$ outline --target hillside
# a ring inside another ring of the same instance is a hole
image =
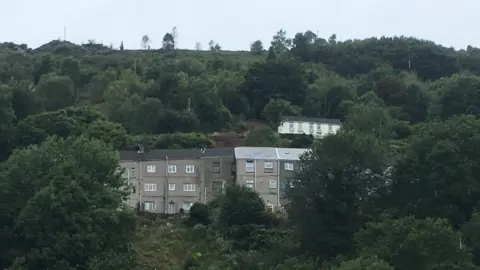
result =
[[[393,270],[425,269],[429,270],[476,269],[480,266],[479,204],[480,200],[480,119],[480,49],[472,47],[458,51],[426,40],[407,37],[387,37],[337,41],[335,35],[328,38],[317,37],[310,31],[289,36],[279,30],[268,45],[254,40],[250,51],[226,51],[213,42],[208,50],[182,50],[175,48],[174,34],[165,34],[163,47],[132,50],[111,47],[91,41],[84,45],[56,40],[34,49],[24,44],[0,43],[0,269],[19,270],[128,270],[174,269],[239,270],[355,270],[360,269]],[[135,149],[141,144],[147,148],[190,148],[250,145],[256,146],[307,147],[313,149],[301,159],[284,187],[288,203],[278,212],[266,211],[264,202],[254,190],[234,184],[209,205],[196,203],[185,216],[177,217],[158,216],[122,207],[132,189],[118,170],[118,150]],[[276,131],[280,118],[285,115],[340,119],[343,123],[339,133],[315,140],[307,136],[280,136]]]

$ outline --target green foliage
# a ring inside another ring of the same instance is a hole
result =
[[[98,141],[90,140],[83,137],[63,139],[53,137],[47,140],[43,144],[14,152],[2,166],[0,177],[0,208],[2,224],[9,226],[15,225],[16,230],[5,230],[1,235],[1,267],[8,267],[17,257],[25,256],[23,265],[30,270],[34,267],[58,269],[62,263],[63,269],[75,269],[92,264],[96,265],[107,256],[115,254],[124,257],[122,267],[116,265],[102,269],[127,269],[131,262],[128,258],[129,242],[133,239],[136,223],[132,212],[121,209],[122,203],[128,194],[125,184],[120,174],[116,172],[118,165],[118,154],[114,152],[106,145]]]
[[[33,50],[25,44],[0,43],[0,162],[0,269],[132,269],[136,270],[179,269],[190,264],[198,269],[244,270],[319,269],[322,264],[325,269],[425,269],[429,270],[474,269],[479,265],[478,208],[479,194],[478,133],[480,54],[477,48],[456,51],[425,40],[403,37],[388,37],[340,41],[335,34],[323,39],[310,31],[288,34],[282,29],[275,33],[268,47],[256,40],[247,52],[225,51],[213,39],[203,52],[199,43],[195,52],[177,48],[177,32],[175,28],[163,36],[162,49],[154,49],[148,34],[141,39],[144,50],[128,50],[121,42],[119,50],[93,41],[79,45],[64,41],[53,41]],[[284,146],[313,148],[295,167],[301,169],[287,181],[280,176],[280,192],[287,191],[286,213],[266,213],[262,199],[252,190],[235,186],[209,206],[198,204],[192,207],[187,224],[172,218],[155,217],[157,223],[135,218],[132,213],[122,208],[126,193],[125,184],[117,171],[117,149],[135,149],[139,143],[148,148],[202,148],[220,146]],[[278,136],[276,129],[282,117],[292,115],[341,119],[342,127],[340,133],[316,140],[308,136]],[[267,120],[273,129],[263,127],[262,120]]]
[[[457,116],[444,122],[436,121],[417,126],[411,136],[402,154],[398,159],[394,170],[391,188],[391,196],[389,200],[394,206],[396,212],[401,215],[414,215],[420,218],[430,217],[447,218],[457,228],[468,222],[479,199],[479,184],[477,175],[480,171],[479,158],[476,153],[480,153],[480,121],[473,116]]]
[[[198,224],[206,225],[210,224],[211,220],[211,215],[209,207],[207,205],[197,202],[190,208],[188,217],[187,222],[190,226],[192,226]]]
[[[278,146],[280,142],[280,138],[279,136],[275,131],[268,127],[261,127],[256,129],[255,129],[248,132],[246,139],[246,145],[249,146],[255,146],[259,147],[264,146],[266,147],[271,146]]]
[[[272,127],[276,129],[279,125],[284,115],[289,116],[298,115],[301,110],[298,106],[292,106],[290,102],[285,100],[277,99],[271,99],[268,104],[264,107],[262,115],[269,122]]]
[[[375,256],[370,256],[372,257],[361,257],[354,259],[346,261],[341,262],[339,266],[335,267],[331,270],[394,270],[394,268],[392,267],[384,261],[379,259]]]
[[[353,244],[351,240],[354,233],[363,226],[364,220],[370,215],[375,214],[373,206],[377,198],[386,184],[383,176],[387,168],[385,151],[381,141],[371,135],[365,134],[358,134],[346,131],[334,136],[328,136],[316,142],[309,153],[302,157],[301,168],[287,187],[287,197],[290,201],[288,208],[288,215],[294,225],[298,230],[298,236],[303,250],[322,259],[327,259],[353,250]]]
[[[470,262],[471,256],[468,249],[461,249],[459,245],[459,234],[455,233],[446,220],[429,218],[422,220],[415,219],[412,217],[407,217],[399,219],[393,219],[385,217],[378,222],[374,222],[368,223],[366,227],[358,232],[355,236],[355,240],[360,254],[375,255],[389,263],[396,269],[403,270],[415,268],[424,269],[438,269],[436,265],[441,264],[448,261],[454,264],[462,264]]]

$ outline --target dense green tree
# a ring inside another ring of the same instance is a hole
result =
[[[290,102],[280,99],[271,99],[268,104],[266,104],[263,110],[262,114],[264,118],[268,121],[273,128],[277,128],[281,122],[283,116],[294,116],[300,114],[301,108],[297,106],[293,106]]]
[[[463,265],[467,269],[472,269],[471,260],[471,255],[468,249],[462,249],[459,243],[461,236],[453,231],[447,220],[429,218],[422,220],[418,220],[411,217],[407,217],[399,219],[392,219],[386,216],[378,222],[372,222],[367,224],[365,228],[361,230],[355,235],[355,240],[360,254],[375,255],[384,260],[394,267],[394,269],[405,270],[414,268],[425,269],[439,269],[437,266],[447,262],[459,266]]]
[[[73,82],[71,78],[67,76],[59,76],[55,74],[48,74],[43,76],[40,81],[35,90],[39,98],[43,103],[43,107],[48,111],[53,111],[65,108],[74,104],[75,98],[75,91]]]
[[[259,118],[265,106],[272,99],[282,99],[291,102],[292,105],[301,105],[304,101],[307,90],[304,79],[304,73],[300,64],[290,61],[269,61],[262,63],[257,63],[250,67],[246,75],[244,84],[242,88],[244,94],[249,102],[252,106],[252,115]]]
[[[263,45],[261,41],[259,40],[257,40],[253,42],[250,47],[250,52],[251,50],[252,54],[258,55],[262,55],[264,51]]]
[[[356,231],[362,227],[366,219],[374,213],[372,204],[380,194],[387,180],[385,173],[387,166],[384,149],[381,141],[369,134],[356,134],[351,131],[332,136],[328,136],[316,142],[309,153],[302,157],[301,164],[301,169],[287,187],[287,197],[290,201],[288,208],[288,214],[291,221],[298,230],[298,235],[302,248],[313,256],[323,259],[327,259],[353,250],[352,237]]]
[[[435,98],[430,111],[430,117],[433,118],[437,116],[441,117],[442,119],[446,119],[452,116],[469,114],[476,115],[480,113],[480,100],[477,93],[480,91],[480,77],[474,75],[464,74],[458,74],[448,78],[443,78],[436,82],[435,82],[433,86]]]
[[[0,210],[0,219],[3,225],[13,230],[2,230],[1,237],[0,263],[2,268],[8,267],[17,258],[24,257],[23,266],[28,269],[38,268],[47,269],[91,269],[113,254],[117,255],[118,261],[109,261],[107,269],[130,269],[131,264],[128,243],[133,239],[136,222],[131,212],[122,209],[123,201],[128,194],[126,184],[117,169],[119,156],[104,144],[97,141],[90,141],[85,138],[71,139],[50,138],[41,145],[15,152],[2,166],[0,176]]]
[[[468,221],[478,203],[480,191],[478,189],[479,185],[477,176],[480,169],[478,153],[480,153],[479,135],[480,131],[480,122],[473,116],[453,117],[445,122],[436,121],[416,127],[414,132],[411,136],[405,150],[398,159],[394,168],[391,190],[388,201],[394,203],[394,207],[398,214],[405,215],[411,214],[420,218],[431,217],[446,218],[457,228]]]

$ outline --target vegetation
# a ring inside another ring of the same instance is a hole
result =
[[[185,269],[278,270],[343,269],[425,269],[429,270],[476,269],[480,268],[480,119],[480,50],[472,47],[458,51],[423,40],[403,37],[337,41],[335,35],[325,40],[308,31],[290,38],[280,29],[269,45],[254,40],[250,52],[223,52],[221,45],[211,40],[208,51],[188,51],[176,49],[176,30],[164,35],[162,49],[151,48],[149,36],[141,37],[143,50],[117,49],[93,42],[79,45],[55,40],[34,50],[24,44],[0,43],[0,269],[109,270]],[[148,218],[122,206],[129,189],[118,169],[118,150],[135,148],[139,143],[149,148],[183,148],[245,145],[311,147],[312,151],[302,157],[302,168],[286,187],[289,202],[284,211],[270,213],[255,192],[244,187],[233,187],[210,205],[195,204],[186,218]],[[293,115],[341,119],[344,123],[340,133],[316,140],[308,136],[281,136],[274,131],[283,115]]]

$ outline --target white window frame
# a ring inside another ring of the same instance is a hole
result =
[[[246,180],[245,182],[245,186],[248,188],[252,188],[253,190],[254,186],[254,180]]]
[[[144,210],[152,210],[152,211],[156,210],[156,203],[152,201],[145,201],[144,204]]]
[[[192,206],[193,206],[194,202],[183,202],[182,207],[185,211],[189,211]]]
[[[187,184],[183,184],[183,191],[190,192],[195,192],[196,190],[196,184],[192,184],[186,183]]]
[[[289,130],[290,132],[294,132],[294,122],[289,122]]]
[[[245,171],[248,172],[255,172],[255,160],[249,161],[248,159],[245,164]]]
[[[145,183],[144,186],[144,191],[154,192],[157,191],[157,184],[155,183]]]
[[[193,165],[186,165],[185,167],[185,171],[187,174],[191,174],[195,173],[195,166]]]
[[[292,163],[285,163],[284,165],[284,169],[289,171],[293,171],[294,169],[294,164]]]
[[[168,185],[169,189],[169,191],[175,191],[176,189],[176,184],[172,183],[174,184],[169,183],[169,187]]]
[[[147,173],[155,173],[156,170],[156,166],[154,165],[147,165]]]
[[[269,183],[269,188],[272,189],[276,189],[277,187],[277,180],[270,180]]]
[[[175,165],[168,165],[168,173],[171,174],[176,173],[177,171],[177,166]]]
[[[265,161],[264,164],[264,168],[267,169],[273,169],[273,162],[267,161]]]

